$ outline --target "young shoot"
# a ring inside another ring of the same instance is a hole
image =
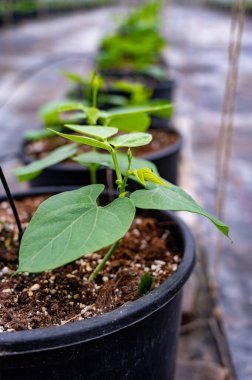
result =
[[[50,108],[51,119],[47,116],[51,121],[56,119],[61,121],[60,114],[62,113],[66,114],[70,112],[73,121],[76,115],[87,122],[81,125],[71,123],[55,127],[48,123],[50,128],[34,132],[28,134],[28,138],[32,140],[41,137],[53,137],[56,133],[65,138],[65,131],[69,129],[72,131],[71,139],[75,144],[68,144],[57,148],[45,157],[39,160],[35,161],[24,167],[18,168],[14,170],[14,174],[22,181],[30,180],[41,174],[43,170],[51,166],[62,162],[70,158],[80,164],[78,152],[80,147],[85,143],[91,147],[91,153],[95,154],[98,149],[103,149],[104,145],[100,137],[99,142],[95,142],[91,143],[92,133],[96,134],[98,130],[100,135],[104,132],[103,137],[107,136],[105,127],[111,127],[110,132],[115,128],[123,132],[146,132],[150,124],[150,119],[149,115],[155,115],[159,113],[171,115],[173,109],[172,105],[166,102],[124,108],[117,108],[106,111],[101,110],[96,107],[97,101],[98,91],[102,83],[102,78],[93,72],[91,80],[92,86],[92,106],[88,106],[84,103],[69,102],[65,102],[56,108]],[[97,171],[99,167],[103,166],[100,162],[96,163],[88,161],[85,166],[89,167],[90,173],[90,179],[92,184],[97,183]],[[86,137],[78,136],[78,133],[86,132]],[[125,138],[118,136],[119,141]],[[139,166],[135,158],[135,165]],[[145,166],[150,167],[148,162]]]

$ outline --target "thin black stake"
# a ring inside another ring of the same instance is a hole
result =
[[[5,177],[1,165],[0,168],[0,178],[3,185],[5,191],[15,219],[18,228],[19,234],[19,241],[21,242],[23,231],[19,217],[14,201],[12,195]]]

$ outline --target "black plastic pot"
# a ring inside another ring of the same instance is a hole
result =
[[[165,212],[150,211],[149,215],[164,220],[169,219],[176,222],[179,242],[183,251],[183,259],[176,272],[160,286],[148,294],[135,301],[103,315],[85,320],[67,324],[63,326],[0,334],[0,380],[69,380],[120,380],[126,379],[131,380],[173,380],[174,374],[180,319],[181,294],[182,288],[192,271],[195,260],[195,245],[191,234],[187,226],[175,216]],[[33,195],[44,194],[46,190],[41,189],[31,191]],[[15,198],[23,198],[25,194],[18,194]]]
[[[60,163],[47,168],[37,177],[29,181],[30,186],[33,187],[61,186],[82,186],[90,184],[90,173],[89,169],[83,166],[73,163]],[[106,168],[102,168],[97,171],[97,183],[105,184],[105,186],[107,182],[106,175]],[[25,165],[31,163],[33,160],[27,156],[22,153],[21,156],[21,160]]]
[[[37,177],[29,182],[31,187],[52,186],[73,186],[86,185],[90,183],[90,174],[88,169],[77,164],[73,163],[60,163],[46,169]],[[181,149],[182,147],[182,137],[178,132],[170,128],[170,132],[178,134],[178,140],[173,144],[157,152],[140,157],[152,161],[156,165],[161,176],[162,177],[172,183],[177,184],[178,180],[178,167]],[[102,168],[97,171],[97,182],[100,183],[107,184],[107,172],[105,168]],[[24,154],[24,150],[22,147],[21,160],[25,165],[31,163],[32,159]],[[167,131],[167,127],[158,127]]]

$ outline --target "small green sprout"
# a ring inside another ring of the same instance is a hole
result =
[[[153,284],[153,277],[149,274],[151,273],[145,272],[140,279],[140,280],[137,291],[138,296],[142,296],[147,293],[151,291]]]

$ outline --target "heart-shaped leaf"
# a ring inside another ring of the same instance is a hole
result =
[[[104,149],[108,151],[111,151],[111,147],[107,144],[105,143],[92,138],[82,136],[72,135],[67,134],[56,131],[52,129],[49,129],[60,136],[72,141],[85,145],[93,146],[94,147]]]
[[[173,107],[172,105],[166,102],[166,104],[161,103],[159,104],[150,104],[139,106],[132,106],[120,108],[118,106],[117,108],[108,110],[105,114],[100,113],[99,118],[100,122],[104,125],[114,126],[121,130],[129,132],[134,131],[139,131],[143,132],[147,130],[150,124],[150,119],[147,114],[154,115],[158,115],[158,112],[168,113],[172,113]]]
[[[19,168],[13,170],[13,174],[17,176],[20,182],[27,181],[34,178],[40,174],[44,169],[48,167],[56,164],[63,161],[72,156],[77,152],[77,148],[76,144],[67,144],[66,146],[60,147],[56,149],[46,157],[40,160],[33,162],[26,166]]]
[[[64,125],[68,128],[76,132],[81,133],[85,135],[103,140],[105,140],[114,135],[118,133],[118,129],[117,128],[109,127],[101,126],[103,127],[95,126],[87,126],[73,125],[69,124],[71,125]]]
[[[229,229],[225,224],[210,214],[206,212],[203,208],[199,206],[191,196],[184,191],[178,187],[171,184],[169,184],[169,187],[165,187],[158,185],[152,185],[154,188],[150,190],[138,190],[131,194],[131,198],[133,201],[136,207],[144,209],[155,209],[171,211],[186,211],[199,214],[204,216],[208,218],[222,233],[228,237]]]
[[[131,133],[117,136],[110,139],[109,138],[109,143],[112,145],[117,148],[124,147],[136,147],[145,145],[149,144],[152,139],[152,135],[147,133],[142,133],[138,132],[140,133]]]
[[[120,130],[127,132],[144,132],[149,128],[151,121],[150,117],[144,113],[134,113],[136,114],[122,115],[114,115],[106,119],[100,119],[104,121],[105,125],[111,126],[115,126]]]
[[[21,242],[18,272],[30,272],[35,273],[53,269],[66,264],[86,255],[106,247],[112,244],[119,239],[124,236],[130,227],[135,215],[135,208],[133,202],[128,198],[118,198],[105,207],[101,207],[97,206],[97,198],[104,189],[104,185],[90,185],[77,190],[69,191],[51,197],[40,205],[29,224],[24,234]]]
[[[84,166],[88,166],[93,163],[98,165],[107,167],[113,170],[115,169],[113,159],[111,155],[106,153],[101,153],[93,151],[93,152],[84,153],[79,155],[74,158],[74,162],[75,161]],[[152,173],[158,173],[156,166],[152,163],[146,160],[138,158],[133,157],[131,163],[131,170],[140,169],[144,167],[151,169]],[[127,170],[128,164],[128,159],[127,154],[121,152],[117,152],[117,157],[120,169],[122,174],[125,175]]]

